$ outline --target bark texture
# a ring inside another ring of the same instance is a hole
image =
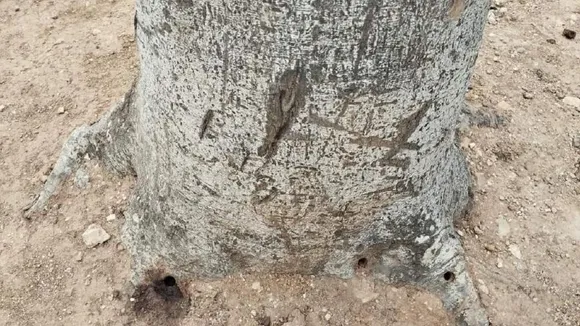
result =
[[[124,102],[99,126],[96,150],[115,171],[137,174],[136,192],[125,223],[124,236],[135,263],[135,280],[140,281],[150,270],[161,270],[177,277],[219,277],[236,272],[300,273],[351,276],[362,258],[377,277],[391,283],[410,283],[436,291],[464,325],[487,325],[487,321],[466,271],[462,248],[453,228],[454,219],[463,213],[469,199],[469,174],[463,157],[456,145],[456,128],[470,74],[477,55],[488,4],[479,0],[235,0],[223,1],[163,0],[137,0],[135,23],[141,75]]]

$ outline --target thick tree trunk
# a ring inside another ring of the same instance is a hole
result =
[[[115,171],[134,171],[138,181],[124,229],[125,239],[134,259],[137,282],[154,269],[178,277],[219,277],[239,271],[252,272],[298,273],[352,276],[358,263],[366,263],[376,276],[389,282],[415,284],[439,293],[448,308],[454,310],[465,325],[487,324],[466,271],[461,246],[452,224],[468,203],[469,174],[456,142],[455,130],[467,83],[478,51],[488,2],[476,0],[293,0],[249,1],[138,0],[135,21],[141,75],[123,104],[104,120],[92,140],[99,154]]]

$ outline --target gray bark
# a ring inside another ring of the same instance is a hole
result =
[[[456,128],[470,74],[480,43],[488,2],[475,0],[293,0],[247,1],[137,0],[135,22],[141,74],[125,101],[86,135],[98,155],[116,172],[137,174],[135,194],[124,227],[124,239],[134,259],[135,279],[138,283],[152,273],[170,274],[181,280],[193,277],[220,277],[237,272],[268,273],[296,273],[352,276],[359,262],[365,262],[376,277],[392,283],[410,283],[436,292],[464,325],[487,325],[487,321],[466,271],[462,248],[453,228],[454,219],[461,215],[469,201],[469,172],[456,143]]]

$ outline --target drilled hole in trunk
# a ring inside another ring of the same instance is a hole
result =
[[[452,272],[449,271],[445,272],[443,276],[445,280],[451,282],[455,280],[455,274]]]
[[[366,268],[368,264],[368,259],[363,257],[364,258],[360,258],[357,263],[357,267],[360,268]]]

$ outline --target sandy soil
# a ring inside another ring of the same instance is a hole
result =
[[[450,320],[435,297],[412,288],[398,288],[374,282],[362,273],[352,280],[290,276],[281,277],[240,275],[216,282],[190,282],[185,288],[191,300],[182,310],[158,309],[151,313],[132,310],[129,257],[120,242],[119,229],[123,222],[121,213],[111,222],[105,217],[124,208],[133,180],[120,180],[108,174],[94,160],[86,163],[89,182],[84,188],[81,177],[69,181],[52,201],[48,213],[29,222],[21,217],[21,210],[39,190],[68,135],[76,126],[93,121],[120,98],[136,74],[131,1],[62,1],[0,0],[0,325],[283,325],[287,326],[348,325],[448,325]],[[470,218],[459,225],[473,276],[494,325],[580,325],[580,107],[575,107],[569,97],[580,97],[580,37],[572,41],[561,36],[564,27],[580,31],[580,3],[576,0],[497,0],[468,97],[472,106],[503,117],[503,124],[494,128],[483,126],[463,130],[462,145],[469,158],[476,182],[475,206]],[[89,250],[80,237],[91,223],[98,223],[112,236],[108,242]]]

